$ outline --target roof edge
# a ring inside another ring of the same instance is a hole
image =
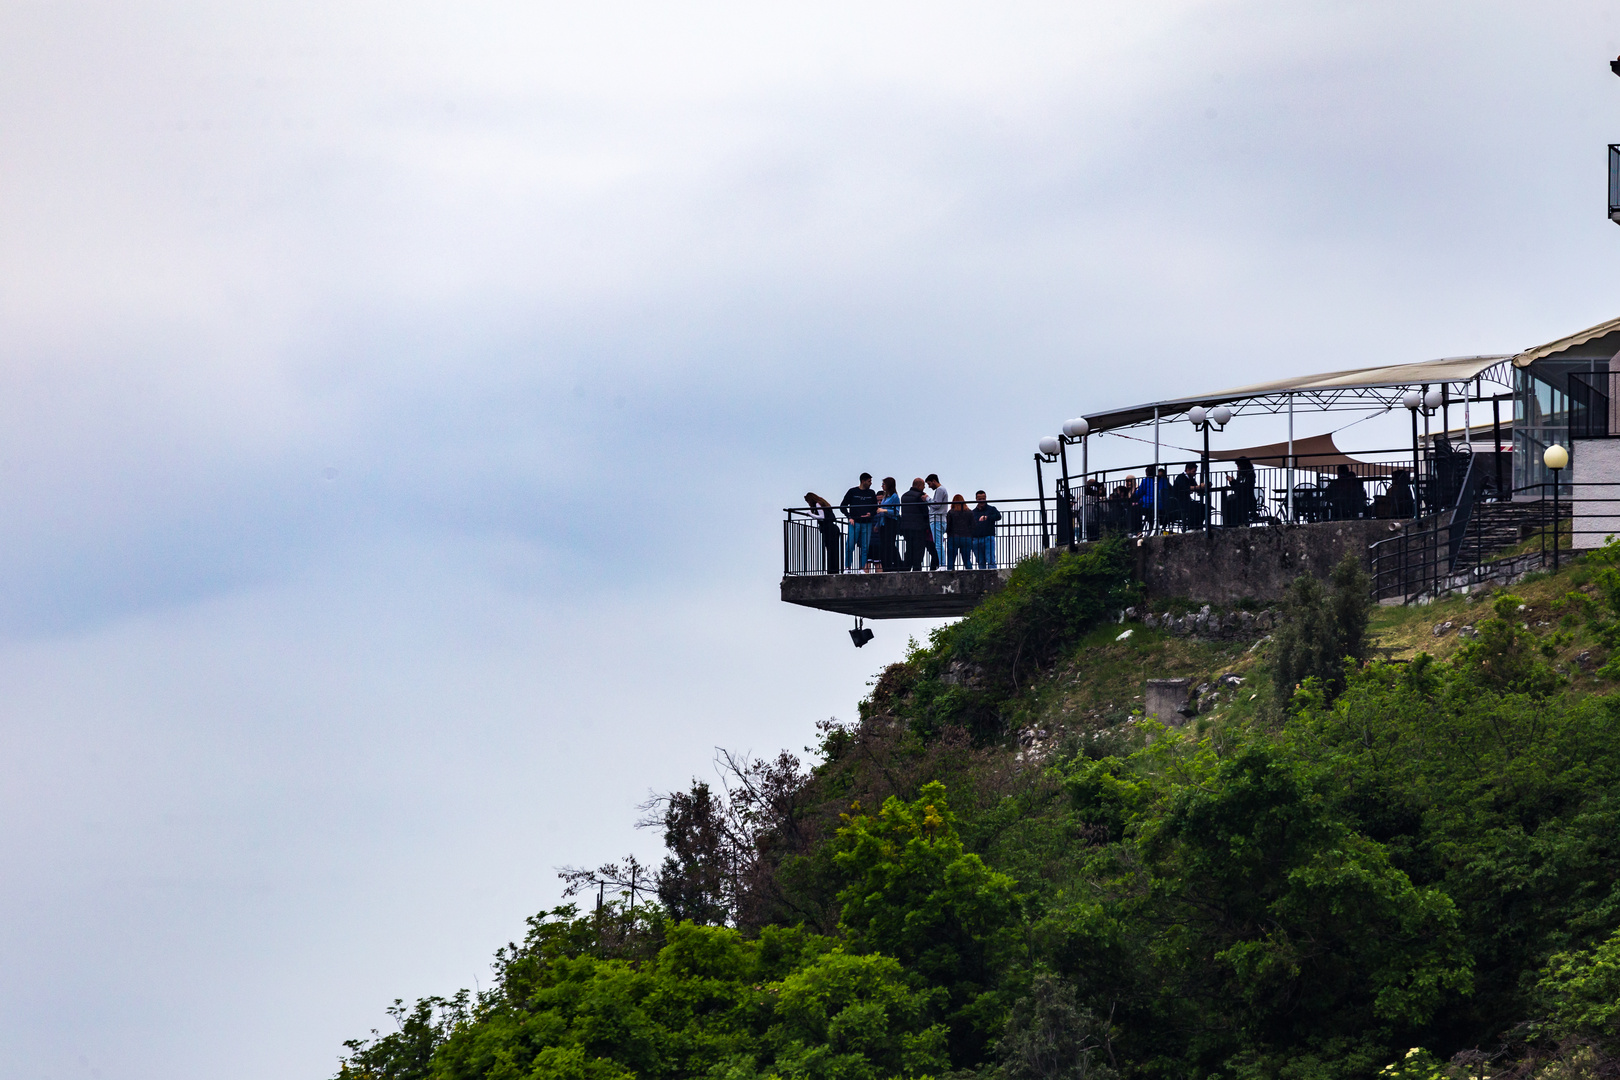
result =
[[[1528,349],[1514,356],[1513,361],[1515,367],[1525,367],[1534,361],[1587,342],[1620,329],[1620,318],[1616,318],[1546,344]]]

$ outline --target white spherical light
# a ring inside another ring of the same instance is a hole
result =
[[[1212,420],[1219,426],[1223,427],[1230,422],[1233,416],[1232,410],[1225,406],[1217,406],[1211,413]]]
[[[1403,403],[1408,410],[1416,411],[1422,404],[1422,395],[1416,390],[1411,390],[1406,393],[1403,398]]]
[[[1429,390],[1423,399],[1426,407],[1430,409],[1436,409],[1440,408],[1444,400],[1443,392],[1439,389]]]
[[[1554,470],[1560,470],[1568,466],[1569,456],[1568,450],[1557,444],[1553,444],[1544,451],[1543,460],[1547,468]]]
[[[1187,413],[1188,419],[1196,426],[1200,426],[1205,423],[1207,412],[1202,406],[1193,406]]]
[[[1055,437],[1050,436],[1039,439],[1038,448],[1041,454],[1048,456],[1053,456],[1059,453],[1060,445],[1059,440]]]
[[[1083,438],[1089,434],[1089,422],[1083,418],[1077,418],[1066,421],[1062,426],[1062,434],[1071,439]]]

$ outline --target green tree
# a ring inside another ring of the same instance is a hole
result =
[[[1555,953],[1550,957],[1538,983],[1537,990],[1556,1034],[1596,1037],[1613,1046],[1620,1038],[1620,930],[1594,949]]]
[[[1153,1014],[1161,1034],[1181,1031],[1185,1066],[1205,1071],[1226,1066],[1251,1075],[1272,1075],[1283,1058],[1312,1058],[1325,1075],[1351,1075],[1383,1058],[1393,1033],[1423,1026],[1448,994],[1468,992],[1472,968],[1451,901],[1438,890],[1416,888],[1404,873],[1391,866],[1382,847],[1338,821],[1302,766],[1265,742],[1249,742],[1175,786],[1149,819],[1141,823],[1139,850],[1151,878],[1151,894],[1136,915],[1155,927],[1150,946],[1158,979]]]
[[[1345,687],[1345,661],[1364,662],[1368,654],[1367,628],[1370,614],[1370,578],[1355,555],[1347,555],[1332,571],[1328,588],[1311,575],[1300,575],[1290,586],[1282,607],[1282,622],[1276,633],[1271,655],[1275,688],[1279,701],[1286,705],[1299,685],[1314,677],[1330,700]]]
[[[996,988],[1017,947],[1020,907],[1012,879],[987,867],[978,855],[964,851],[943,785],[930,782],[913,803],[890,798],[877,816],[856,815],[838,832],[835,862],[849,882],[839,897],[843,905],[841,927],[855,951],[882,951],[931,984],[945,989],[951,1008],[951,1050],[958,1065],[974,1063],[983,1055],[985,1043],[1004,1023],[1004,1004]]]
[[[783,979],[774,989],[778,996],[775,1023],[769,1035],[776,1069],[785,1080],[886,1080],[934,1075],[948,1068],[945,1026],[929,1022],[937,992],[917,991],[909,987],[901,965],[889,957],[834,952],[819,958]]]

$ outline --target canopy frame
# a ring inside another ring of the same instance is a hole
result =
[[[1183,413],[1195,406],[1210,408],[1221,404],[1231,409],[1234,415],[1285,415],[1300,407],[1322,412],[1367,412],[1392,409],[1403,404],[1403,395],[1416,388],[1446,386],[1461,403],[1470,397],[1469,389],[1485,381],[1512,388],[1513,356],[1505,354],[1330,373],[1127,407],[1085,416],[1093,434],[1147,427]]]

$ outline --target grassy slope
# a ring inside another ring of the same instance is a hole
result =
[[[1018,727],[1044,729],[1055,737],[1065,732],[1090,732],[1119,727],[1141,713],[1145,681],[1154,678],[1192,677],[1196,682],[1211,682],[1228,671],[1246,679],[1244,687],[1223,695],[1215,714],[1236,719],[1251,712],[1271,685],[1265,668],[1266,642],[1183,637],[1129,623],[1103,626],[1080,640],[1049,676],[1026,689],[1012,712]],[[1575,560],[1556,574],[1535,574],[1507,590],[1525,599],[1524,621],[1552,653],[1555,666],[1574,675],[1571,691],[1579,694],[1611,691],[1616,685],[1593,674],[1608,658],[1608,650],[1592,636],[1571,605],[1559,602],[1572,590],[1592,596],[1588,569]],[[1449,658],[1463,642],[1462,629],[1488,617],[1495,590],[1479,590],[1469,596],[1460,596],[1425,605],[1376,607],[1373,611],[1370,630],[1379,658],[1406,661],[1425,651],[1439,659]],[[1438,635],[1434,628],[1449,621],[1453,627]],[[1133,631],[1124,641],[1116,640],[1125,628]]]

